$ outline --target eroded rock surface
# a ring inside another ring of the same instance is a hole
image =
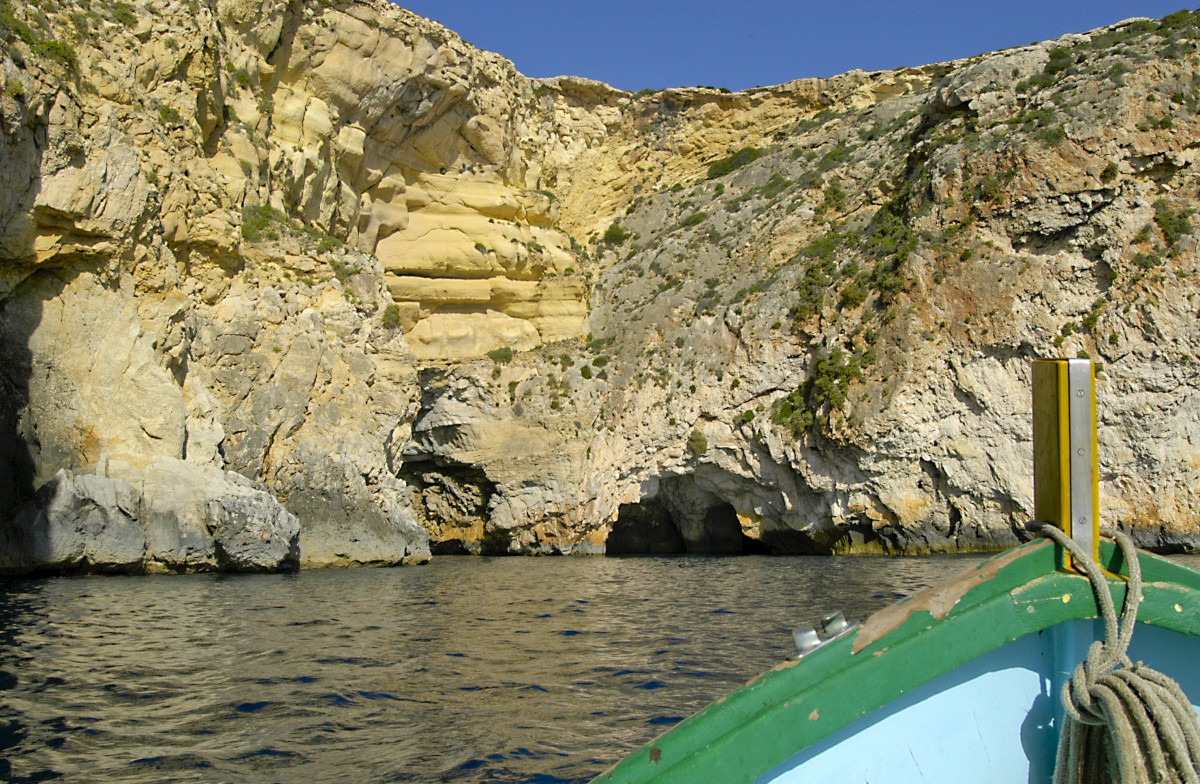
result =
[[[147,572],[151,573],[214,570],[242,572],[290,571],[299,567],[299,521],[270,495],[235,473],[191,466],[180,461],[164,460],[141,472],[129,466],[112,466],[116,475],[78,474],[63,468],[39,488],[32,501],[19,511],[10,525],[0,530],[0,573],[95,571]]]
[[[164,466],[179,487],[210,488],[211,476],[243,476],[297,517],[300,566],[419,563],[435,552],[586,553],[621,551],[927,552],[1005,546],[1022,537],[1031,512],[1029,361],[1035,356],[1087,354],[1099,361],[1104,516],[1157,547],[1192,547],[1200,534],[1200,388],[1197,298],[1198,18],[1185,12],[960,61],[891,72],[857,72],[736,93],[692,87],[634,95],[576,77],[533,80],[433,23],[380,0],[166,2],[133,19],[111,7],[79,9],[47,0],[11,10],[25,27],[5,31],[0,89],[0,497],[1,533],[22,550],[4,568],[283,568],[284,519],[261,495],[165,492]],[[39,529],[63,544],[37,562]],[[201,496],[235,499],[194,515]]]

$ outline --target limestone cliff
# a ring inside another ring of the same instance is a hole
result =
[[[1197,17],[1186,12],[952,63],[799,82],[733,94],[696,87],[635,95],[576,78],[533,80],[433,23],[381,1],[181,0],[142,7],[121,1],[89,7],[44,0],[19,8],[1,1],[0,156],[0,507],[12,531],[44,518],[46,485],[91,488],[89,476],[143,487],[141,506],[193,503],[148,478],[165,465],[234,472],[273,494],[299,521],[299,563],[310,566],[414,562],[439,552],[538,553],[621,551],[924,551],[999,546],[1020,537],[1031,510],[1029,359],[1086,352],[1101,361],[1103,510],[1150,545],[1195,546],[1200,455],[1195,212],[1200,101]],[[219,568],[146,546],[130,568]],[[78,554],[41,566],[77,569]]]

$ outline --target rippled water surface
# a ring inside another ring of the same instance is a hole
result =
[[[485,559],[441,557],[428,566],[385,570],[318,571],[274,576],[97,577],[0,582],[0,780],[264,782],[352,780],[358,782],[582,782],[708,702],[792,654],[790,630],[839,608],[855,619],[973,564],[978,558],[633,558]]]

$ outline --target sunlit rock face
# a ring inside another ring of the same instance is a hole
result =
[[[557,226],[556,195],[539,187],[539,162],[528,138],[544,120],[534,109],[532,87],[506,60],[474,50],[448,31],[387,5],[363,3],[346,6],[309,5],[302,16],[285,10],[278,40],[289,47],[287,59],[267,55],[257,67],[275,70],[269,81],[275,95],[267,138],[280,146],[279,157],[294,181],[291,187],[304,214],[357,249],[378,257],[415,355],[423,359],[469,359],[506,345],[521,349],[583,335],[587,291],[581,280],[547,286],[547,278],[579,275],[570,236]]]
[[[1033,357],[1089,355],[1104,365],[1099,378],[1103,517],[1159,548],[1196,546],[1200,451],[1197,309],[1197,18],[1188,12],[924,68],[804,80],[738,93],[694,87],[633,95],[575,77],[533,80],[433,23],[385,2],[172,1],[144,14],[45,3],[13,10],[28,29],[5,45],[0,80],[0,512],[10,540],[52,503],[51,482],[129,499],[88,542],[64,538],[51,570],[97,563],[103,542],[112,569],[242,568],[219,555],[216,524],[187,522],[191,502],[153,477],[169,464],[185,487],[236,474],[297,518],[295,562],[308,567],[424,562],[432,553],[767,552],[931,552],[1006,546],[1025,536],[1032,509],[1029,364]]]

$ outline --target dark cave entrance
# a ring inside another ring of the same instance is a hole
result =
[[[745,540],[736,511],[731,504],[724,502],[708,509],[705,513],[701,525],[694,538],[689,541],[689,553],[741,554],[746,552]]]
[[[683,554],[687,552],[686,542],[668,510],[658,499],[649,499],[640,503],[622,504],[619,509],[618,517],[606,541],[606,554],[613,555],[638,554],[658,555],[665,554]]]
[[[770,552],[761,543],[744,535],[738,514],[732,504],[715,498],[705,499],[709,502],[698,508],[693,497],[686,512],[667,494],[634,503],[620,505],[617,519],[606,541],[606,555],[621,555],[720,554],[725,555],[756,554]]]
[[[495,485],[480,468],[443,458],[418,455],[405,460],[398,474],[412,490],[414,506],[420,524],[429,532],[431,552],[435,555],[479,555],[504,554],[508,541],[494,541],[486,529],[490,503],[496,491]]]

